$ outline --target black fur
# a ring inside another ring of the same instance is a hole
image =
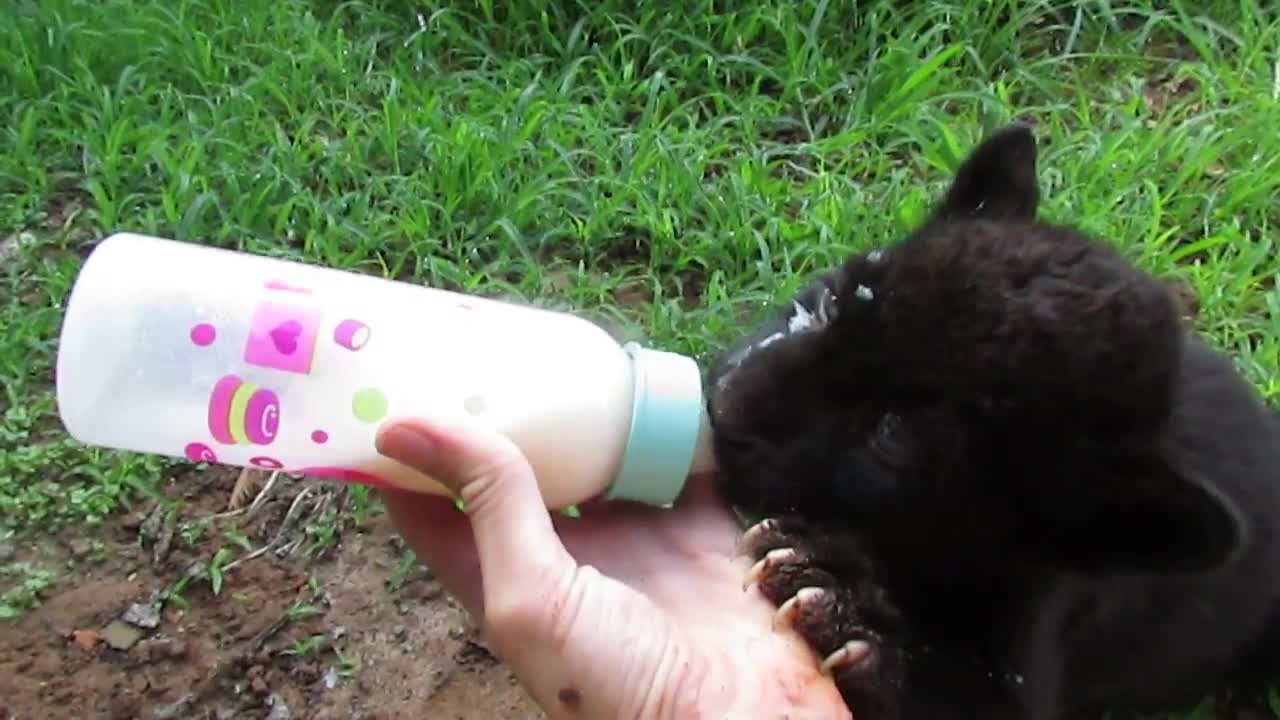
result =
[[[1097,717],[1105,709],[1141,711],[1182,708],[1226,686],[1280,679],[1268,656],[1280,592],[1280,423],[1227,357],[1212,349],[1185,324],[1167,284],[1141,271],[1109,246],[1071,227],[1037,221],[1036,146],[1030,129],[1015,124],[986,139],[962,165],[949,191],[924,226],[884,251],[855,256],[798,295],[790,310],[736,347],[711,373],[709,406],[726,497],[748,515],[779,520],[752,540],[756,557],[785,546],[797,554],[767,565],[759,586],[777,604],[809,585],[828,592],[800,609],[795,626],[822,655],[855,638],[871,642],[872,655],[834,674],[858,720]]]

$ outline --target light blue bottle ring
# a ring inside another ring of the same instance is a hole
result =
[[[702,424],[703,406],[702,377],[696,362],[687,356],[643,348],[634,342],[623,346],[633,362],[634,394],[630,432],[618,475],[606,494],[608,498],[636,501],[658,506],[670,506],[682,491],[693,461]]]

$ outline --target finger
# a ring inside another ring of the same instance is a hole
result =
[[[470,613],[478,615],[483,613],[482,587],[479,561],[470,524],[464,514],[458,511],[450,500],[397,489],[383,489],[380,493],[393,523],[406,543],[452,596]]]
[[[500,434],[476,425],[445,424],[416,419],[389,423],[380,430],[377,440],[378,452],[427,474],[459,495],[470,519],[482,574],[486,607],[498,602],[521,604],[532,595],[559,592],[572,576],[576,565],[556,534],[531,466],[513,443]]]

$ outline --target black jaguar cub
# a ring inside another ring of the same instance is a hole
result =
[[[725,494],[743,513],[761,520],[743,538],[756,562],[750,578],[821,656],[858,720],[973,718],[1042,720],[1184,707],[1224,687],[1248,688],[1280,677],[1273,659],[1280,580],[1280,422],[1228,359],[1186,327],[1167,284],[1144,273],[1107,245],[1071,227],[1037,221],[1036,143],[1029,128],[1014,124],[992,135],[972,152],[928,222],[896,245],[853,257],[795,297],[788,311],[726,355],[711,374],[709,404]]]

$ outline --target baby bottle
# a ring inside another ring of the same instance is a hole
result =
[[[81,268],[66,308],[57,361],[57,404],[66,429],[78,441],[96,446],[240,466],[250,466],[443,495],[450,493],[435,480],[379,454],[373,444],[379,425],[392,418],[468,416],[505,434],[523,451],[534,469],[547,507],[558,510],[600,495],[666,506],[677,497],[687,475],[713,468],[699,367],[687,356],[618,343],[599,326],[572,315],[276,259],[122,232],[101,241]]]

